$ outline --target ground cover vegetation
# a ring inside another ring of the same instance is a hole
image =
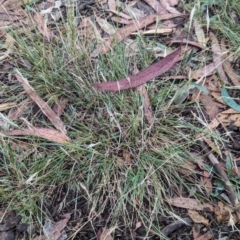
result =
[[[96,239],[100,240],[125,239],[239,239],[239,212],[240,114],[240,67],[240,2],[233,0],[226,1],[206,0],[193,1],[161,0],[128,1],[108,0],[71,1],[67,0],[29,1],[1,0],[0,5],[1,29],[0,128],[0,239]]]

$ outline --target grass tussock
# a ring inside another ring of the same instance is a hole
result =
[[[105,219],[106,227],[116,229],[126,225],[126,233],[134,228],[133,224],[142,221],[146,230],[146,237],[151,231],[161,237],[160,215],[177,217],[168,204],[169,198],[183,195],[187,190],[200,199],[206,198],[204,187],[198,181],[199,176],[192,166],[191,150],[197,139],[196,135],[204,129],[197,121],[188,122],[182,114],[186,107],[185,103],[176,106],[169,104],[175,94],[177,83],[158,78],[147,85],[154,115],[154,124],[150,127],[144,116],[143,100],[137,91],[131,90],[116,93],[96,91],[90,85],[97,81],[114,81],[133,73],[135,66],[139,69],[149,66],[154,60],[152,52],[144,46],[149,45],[149,37],[136,37],[136,43],[140,51],[129,57],[125,54],[125,44],[117,44],[110,53],[95,59],[89,57],[96,43],[80,39],[71,7],[69,7],[69,17],[64,24],[55,24],[55,32],[58,37],[49,43],[45,41],[37,30],[30,30],[26,28],[19,34],[16,29],[9,32],[16,40],[14,54],[11,60],[41,98],[51,106],[62,96],[66,97],[69,101],[61,118],[65,124],[72,143],[61,145],[32,137],[9,137],[1,136],[0,200],[1,206],[16,210],[26,222],[36,222],[41,225],[45,217],[51,214],[52,209],[58,205],[55,213],[75,209],[73,217],[79,219],[83,215],[88,215],[88,219],[82,218],[83,224],[76,228],[72,238],[84,231],[97,220]],[[29,126],[52,127],[39,108],[32,101],[29,106],[15,122],[20,129]],[[218,20],[212,19],[210,24],[216,24],[216,28],[226,22],[219,30],[232,41],[234,47],[238,46],[240,37],[236,35],[238,25],[233,25],[232,21],[226,13],[229,5],[239,12],[238,6],[228,4],[224,12],[218,14]],[[1,88],[3,96],[20,105],[29,98],[13,76],[11,84],[3,81]],[[21,147],[15,150],[14,145],[21,145],[19,141],[26,144],[33,151],[29,154]],[[131,159],[130,164],[126,164],[122,151],[128,152]],[[198,112],[196,105],[189,103],[186,109]],[[221,142],[216,135],[216,142]],[[192,186],[198,187],[193,191]],[[156,40],[150,41],[154,45]],[[14,68],[10,73],[14,75]],[[209,4],[210,9],[215,7]]]

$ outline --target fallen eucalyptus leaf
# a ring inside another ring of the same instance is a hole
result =
[[[93,87],[105,90],[114,91],[118,91],[127,89],[137,87],[162,74],[169,70],[180,58],[181,48],[180,46],[177,50],[167,56],[156,63],[141,71],[135,75],[130,76],[126,78],[124,78],[114,82],[96,83],[92,85]]]

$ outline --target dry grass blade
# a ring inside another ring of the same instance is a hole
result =
[[[161,29],[159,28],[155,28],[157,29],[153,29],[145,31],[138,33],[132,33],[132,35],[136,35],[140,34],[145,35],[160,34],[168,34],[174,31],[172,30],[174,29],[169,28],[165,28]]]
[[[7,110],[8,109],[12,108],[16,106],[16,103],[12,102],[8,102],[6,103],[0,104],[0,112],[3,111]]]
[[[102,240],[113,240],[113,238],[112,238],[110,229],[105,228],[104,227],[102,231],[100,235],[99,233],[100,237],[97,239]]]
[[[47,117],[50,121],[56,128],[57,129],[63,133],[66,134],[66,129],[63,122],[62,121],[53,111],[48,105],[48,104],[41,99],[29,84],[28,80],[22,76],[20,72],[17,69],[17,74],[15,74],[15,76],[31,99],[39,106],[42,111]]]

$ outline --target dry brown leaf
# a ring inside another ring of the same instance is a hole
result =
[[[109,12],[111,12],[120,17],[127,20],[131,20],[132,18],[126,14],[125,13],[114,10],[109,10]]]
[[[170,5],[168,1],[166,0],[160,0],[161,5],[169,12],[171,13],[180,14],[179,10],[178,12],[177,9],[171,6]]]
[[[226,73],[231,80],[232,82],[235,86],[240,86],[240,78],[235,72],[232,66],[231,65],[227,55],[227,53],[225,53],[223,56],[224,60],[223,65],[223,67]],[[221,42],[221,48],[223,52],[228,52],[227,51],[226,46],[225,47],[224,39],[222,39]]]
[[[222,106],[226,105],[226,104],[222,99],[221,93],[220,92],[210,91],[211,96],[218,102],[221,104],[222,104]]]
[[[213,91],[220,92],[221,88],[221,85],[219,81],[217,76],[215,75],[211,75],[213,76],[208,77],[205,82],[204,85],[209,91]]]
[[[142,222],[140,220],[138,223],[137,221],[134,231],[135,231],[142,226]]]
[[[220,123],[218,120],[219,119],[214,118],[216,119],[214,119],[208,124],[207,128],[211,130],[212,130],[217,127]]]
[[[132,23],[116,31],[116,34],[112,35],[107,41],[101,43],[103,44],[96,49],[95,49],[91,56],[94,57],[98,56],[99,53],[105,54],[106,53],[111,49],[111,45],[113,41],[118,42],[120,42],[130,35],[132,33],[146,27],[150,24],[156,21],[156,17],[159,20],[164,20],[174,18],[180,16],[184,16],[186,15],[178,14],[164,14],[160,16],[154,15],[156,14],[152,14],[142,18],[137,21],[133,20]]]
[[[108,6],[110,10],[115,11],[116,11],[116,1],[114,0],[108,0]]]
[[[221,223],[229,220],[230,216],[230,215],[234,210],[230,207],[227,205],[226,205],[222,202],[218,202],[218,207],[217,205],[214,209],[214,213],[216,216],[216,220],[217,218],[218,223]]]
[[[217,117],[218,121],[222,123],[226,126],[230,125],[228,124],[233,124],[233,126],[240,127],[240,113],[236,111],[233,109],[229,109],[227,110],[222,112],[217,115]]]
[[[240,127],[240,113],[236,111],[235,112],[235,113],[230,114],[226,114],[228,113],[227,111],[229,110],[227,110],[223,112],[219,114],[218,113],[217,119],[218,117],[218,120],[226,126],[230,125],[231,123],[233,126]]]
[[[16,12],[11,11],[7,13],[4,11],[5,12],[0,12],[0,26],[2,26],[3,27],[13,23],[16,21],[18,21],[24,18],[24,15],[15,13]]]
[[[115,27],[108,23],[106,20],[99,17],[96,17],[97,22],[104,31],[110,35],[112,35],[116,32]]]
[[[193,25],[194,23],[195,32],[197,39],[198,43],[199,43],[205,47],[206,47],[206,43],[207,43],[204,32],[202,26],[197,19],[195,19]]]
[[[123,150],[123,154],[122,152],[123,156],[123,158],[125,161],[127,165],[131,165],[132,164],[131,159],[131,153],[125,150]]]
[[[204,78],[211,75],[215,73],[216,69],[215,63],[209,63],[211,64],[206,65],[203,67],[193,72],[192,71],[191,77],[192,79],[196,79],[197,80],[201,78]]]
[[[198,237],[193,240],[208,240],[213,239],[214,235],[210,232],[209,232],[205,233],[205,234]]]
[[[15,73],[15,76],[22,86],[30,98],[37,104],[44,114],[56,128],[57,129],[63,133],[66,134],[66,129],[63,122],[62,121],[53,111],[48,105],[48,104],[41,99],[30,85],[27,79],[23,77],[19,71],[18,70],[16,75]]]
[[[52,109],[55,114],[60,117],[64,111],[66,106],[68,102],[68,99],[65,97],[60,97],[58,100],[58,102],[54,104]]]
[[[94,56],[98,55],[98,53],[102,53],[103,54],[109,51],[111,47],[111,43],[114,41],[120,42],[125,38],[131,34],[133,32],[145,27],[156,20],[156,15],[150,15],[143,18],[136,22],[134,21],[130,24],[120,29],[112,36],[106,41],[104,42],[102,46],[93,53],[93,57]]]
[[[179,0],[168,0],[169,5],[172,6],[176,6],[179,2]]]
[[[0,3],[0,12],[5,12],[12,11],[17,9],[19,10],[21,6],[29,2],[29,0],[24,0],[20,1],[18,0],[8,0],[6,1],[2,0]]]
[[[71,216],[71,213],[67,213],[62,216],[65,217],[61,220],[57,222],[56,223],[52,232],[48,237],[49,238],[53,240],[57,240],[59,239],[61,235],[61,231],[65,228]]]
[[[209,220],[205,218],[196,211],[194,210],[189,209],[188,212],[188,216],[192,219],[194,223],[201,223],[208,226],[209,224]]]
[[[69,137],[62,133],[56,130],[47,128],[39,128],[31,127],[31,129],[13,130],[12,130],[8,132],[2,132],[7,136],[34,136],[46,139],[50,141],[56,142],[61,144],[70,142],[71,140]]]
[[[196,210],[202,210],[206,208],[207,208],[211,211],[213,211],[213,209],[212,205],[206,203],[204,204],[200,204],[196,199],[190,198],[177,197],[175,198],[171,198],[170,200],[170,204],[173,206],[187,209]]]
[[[141,19],[144,15],[144,13],[140,10],[134,7],[132,7],[126,4],[124,4],[124,8],[123,11],[127,14],[133,19]]]
[[[113,240],[112,236],[111,235],[111,231],[109,229],[105,228],[103,228],[101,234],[99,234],[100,236],[99,235],[99,240]]]
[[[5,42],[1,47],[1,49],[6,49],[13,48],[14,45],[16,41],[15,40],[10,34],[6,34],[6,38]]]
[[[181,47],[179,47],[179,48],[164,58],[148,67],[134,75],[126,77],[127,78],[120,79],[116,81],[100,83],[98,82],[93,84],[92,86],[99,89],[111,91],[117,91],[124,90],[137,87],[143,84],[164,73],[174,66],[179,60],[180,58],[181,51]]]
[[[6,33],[4,29],[9,26],[10,26],[14,25],[15,27],[20,26],[21,26],[22,22],[25,22],[26,20],[25,16],[25,12],[21,7],[24,3],[24,1],[14,0],[8,0],[6,1],[2,0],[0,3],[0,26],[2,29],[0,32],[4,34]]]
[[[207,193],[209,196],[211,192],[212,194],[213,189],[212,182],[210,178],[208,177],[202,177],[201,180],[202,185],[204,186],[207,191]]]
[[[19,140],[15,139],[11,142],[11,146],[14,151],[15,151],[18,156],[18,161],[21,162],[25,159],[27,159],[28,156],[34,152],[36,152],[36,148],[35,146],[30,144],[26,142],[25,142]]]
[[[0,104],[0,112],[3,111],[8,110],[6,109],[10,109],[16,106],[16,103],[12,102],[6,102],[8,103],[4,103]]]
[[[153,123],[153,115],[151,106],[150,101],[145,85],[140,85],[142,86],[137,87],[137,90],[141,96],[143,100],[144,110],[144,114],[147,120],[149,125],[152,125]]]
[[[34,21],[38,24],[37,25],[39,31],[47,41],[50,41],[53,37],[54,39],[54,35],[52,31],[51,33],[51,30],[47,27],[47,23],[43,16],[39,13],[36,13],[33,17]]]
[[[226,84],[228,83],[228,79],[223,69],[222,64],[223,63],[222,58],[222,51],[220,47],[217,39],[214,33],[210,32],[210,38],[212,42],[213,62],[214,61],[216,67],[222,82],[224,82]]]
[[[27,109],[28,111],[30,103],[29,101],[25,101],[20,103],[19,103],[16,108],[11,109],[8,114],[8,118],[12,121],[15,120],[26,112]]]
[[[131,20],[125,19],[126,18],[117,17],[113,16],[115,17],[111,17],[111,20],[121,24],[128,25],[132,23]]]
[[[204,46],[193,41],[191,41],[188,39],[182,38],[184,39],[174,39],[169,42],[171,46],[173,43],[179,43],[193,46],[201,49],[205,49],[205,48]],[[186,51],[184,48],[184,52]]]
[[[145,2],[155,10],[158,15],[159,13],[159,15],[163,13],[161,10],[162,8],[161,3],[160,5],[159,1],[155,0],[144,0]],[[166,13],[165,10],[164,13]]]
[[[122,153],[122,157],[118,157],[117,160],[118,165],[121,166],[131,165],[132,164],[131,159],[131,153],[125,150],[123,150]]]
[[[220,110],[218,104],[219,103],[217,103],[209,96],[203,93],[201,93],[199,97],[199,99],[203,104],[207,113],[211,120],[212,119],[214,118],[219,114]]]
[[[204,225],[203,224],[195,223],[194,224],[192,228],[193,238],[195,240],[200,234],[201,229]]]
[[[212,120],[208,125],[208,129],[212,129],[211,130],[215,128],[221,123],[227,126],[231,124],[232,124],[237,127],[240,127],[240,113],[232,109],[228,109],[228,110],[222,112],[217,115],[217,117]]]

